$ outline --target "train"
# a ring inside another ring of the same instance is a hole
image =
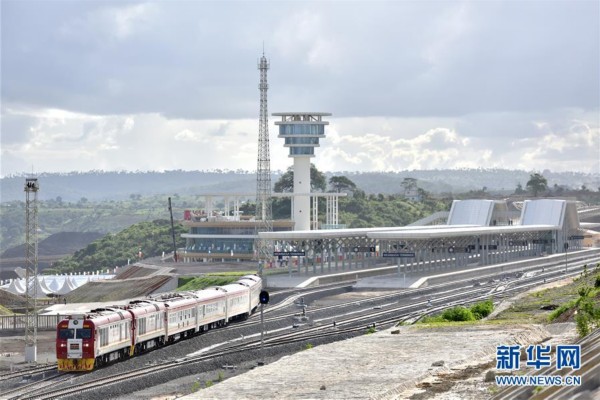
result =
[[[132,300],[126,305],[97,308],[81,314],[68,316],[57,324],[56,349],[56,357],[59,371],[90,371],[116,361],[127,359],[155,348],[161,347],[215,328],[227,325],[229,322],[248,318],[258,307],[262,281],[258,275],[246,275],[231,284],[194,291],[167,293],[140,300]]]

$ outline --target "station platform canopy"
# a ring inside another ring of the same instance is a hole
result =
[[[473,238],[484,238],[491,243],[501,242],[503,236],[518,244],[528,240],[548,244],[543,251],[551,253],[562,251],[563,245],[570,241],[576,246],[582,232],[575,203],[567,200],[557,199],[537,199],[525,201],[519,217],[514,219],[515,212],[509,212],[506,201],[488,200],[454,200],[446,224],[442,225],[366,228],[327,230],[315,230],[272,232],[259,232],[259,238],[276,241],[278,246],[287,241],[293,246],[299,241],[303,241],[305,247],[308,241],[333,240],[350,241],[357,247],[362,240],[365,246],[372,246],[378,241],[400,240],[405,241],[437,240],[441,241],[461,238],[465,243]]]

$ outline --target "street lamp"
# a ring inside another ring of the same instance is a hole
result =
[[[565,259],[565,274],[567,273],[568,263],[568,249],[569,245],[568,242],[566,242],[564,243]]]

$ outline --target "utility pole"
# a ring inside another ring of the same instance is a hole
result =
[[[25,186],[24,190],[26,195],[26,241],[25,245],[26,253],[26,274],[25,278],[26,286],[26,316],[25,339],[25,361],[33,363],[37,362],[37,289],[38,279],[37,275],[38,269],[38,206],[37,202],[38,196],[39,186],[37,178],[26,178]]]
[[[269,68],[269,63],[264,54],[263,48],[263,54],[259,61],[258,66],[260,73],[260,81],[259,85],[260,97],[259,129],[258,142],[257,175],[256,206],[255,218],[256,222],[254,246],[258,263],[258,274],[264,281],[263,274],[264,265],[272,256],[270,249],[269,242],[259,238],[259,232],[271,232],[273,228],[272,216],[270,159],[269,144],[268,117],[267,90],[268,90],[267,75],[267,71]]]
[[[168,207],[170,214],[171,231],[173,244],[173,250],[174,262],[177,262],[177,250],[175,236],[174,225],[172,207],[171,201],[171,197],[168,197]]]

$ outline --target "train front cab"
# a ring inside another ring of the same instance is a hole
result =
[[[94,325],[92,321],[76,318],[61,321],[57,327],[57,333],[56,348],[58,371],[88,371],[93,370],[95,361],[94,352]]]

